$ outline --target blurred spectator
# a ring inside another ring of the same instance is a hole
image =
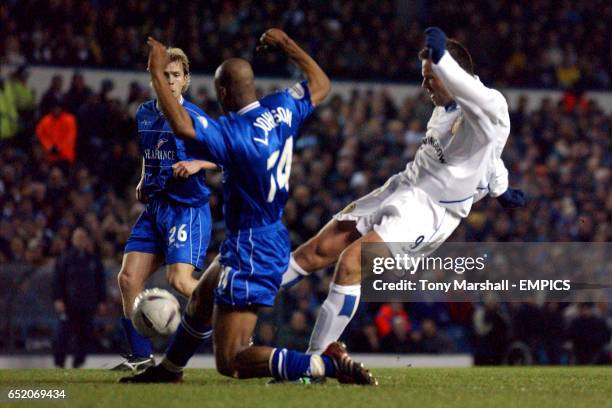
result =
[[[269,27],[280,27],[305,48],[332,78],[378,79],[408,81],[420,81],[420,66],[415,54],[423,45],[422,31],[430,24],[444,28],[447,34],[464,42],[475,58],[481,78],[502,85],[564,87],[580,81],[589,88],[610,87],[609,30],[608,26],[609,4],[604,0],[582,0],[560,4],[553,0],[523,3],[467,0],[460,6],[438,0],[419,3],[419,12],[408,21],[396,12],[397,2],[393,0],[317,2],[271,1],[261,8],[251,1],[229,3],[221,0],[196,0],[181,8],[160,8],[155,12],[144,12],[156,9],[153,1],[82,1],[23,0],[8,2],[5,13],[0,13],[0,27],[7,27],[0,44],[0,57],[10,64],[36,63],[41,64],[120,67],[140,70],[146,67],[142,54],[142,39],[152,32],[164,42],[183,48],[190,55],[193,70],[211,72],[226,58],[233,56],[253,59],[258,74],[279,75],[294,75],[293,65],[276,53],[254,53],[258,37]]]
[[[439,331],[435,322],[430,319],[426,319],[421,322],[421,328],[417,336],[412,335],[416,343],[416,349],[421,352],[429,354],[438,354],[451,353],[456,350],[453,344],[449,337]]]
[[[300,350],[307,350],[311,331],[311,326],[307,324],[307,318],[305,314],[300,311],[294,311],[292,314],[287,325],[282,327],[279,331],[279,336],[278,343],[289,349]]]
[[[401,314],[393,316],[391,323],[391,331],[382,337],[380,343],[382,352],[400,354],[414,352],[415,348],[410,337],[410,324],[406,316]]]
[[[43,95],[39,105],[39,115],[42,117],[51,111],[53,105],[57,104],[57,101],[61,101],[63,96],[62,90],[63,86],[63,77],[58,74],[52,77],[51,83],[49,87]]]
[[[19,138],[18,145],[23,146],[27,146],[28,138],[24,137],[33,127],[34,114],[36,110],[35,92],[27,83],[29,75],[28,69],[25,65],[21,65],[14,71],[6,82],[4,88],[7,100],[11,100],[18,114],[18,119],[12,131],[20,134]],[[14,111],[11,113],[14,115]]]
[[[10,82],[0,78],[0,140],[13,138],[17,134],[19,123],[19,119],[17,105],[16,96],[12,91],[10,84]]]
[[[79,71],[75,71],[72,77],[70,87],[67,92],[63,96],[63,103],[66,110],[75,115],[77,114],[79,110],[84,104],[88,96],[92,94],[91,89],[85,85],[84,77]]]
[[[572,342],[574,355],[577,364],[596,364],[604,362],[609,362],[609,358],[605,353],[604,347],[611,342],[611,331],[604,319],[594,314],[594,304],[586,302],[579,305],[579,314],[570,324],[568,331],[568,338]]]
[[[476,310],[473,317],[474,339],[474,365],[497,365],[502,363],[509,343],[508,338],[508,325],[507,320],[500,312],[500,306],[496,301],[488,300],[483,306],[479,306]]]
[[[263,346],[275,347],[275,341],[275,333],[274,326],[270,322],[264,321],[258,325],[257,338],[257,344]]]
[[[394,302],[394,303],[383,304],[379,309],[376,315],[375,321],[379,336],[382,338],[389,334],[393,330],[394,318],[399,317],[403,318],[402,323],[406,323],[406,332],[410,332],[411,328],[410,322],[408,314],[401,303]]]
[[[21,65],[12,73],[7,85],[7,88],[13,96],[17,108],[20,113],[27,112],[34,112],[36,108],[35,92],[27,83],[29,76],[29,72],[27,66]]]
[[[563,345],[566,333],[560,304],[555,302],[547,302],[542,309],[542,328],[541,328],[543,335],[543,351],[545,356],[545,360],[540,362],[547,364],[560,364],[563,351]]]
[[[93,252],[93,245],[84,229],[79,227],[74,230],[71,241],[71,247],[57,260],[54,279],[54,307],[59,317],[59,327],[55,342],[54,359],[56,367],[64,367],[72,336],[75,340],[73,367],[78,368],[84,364],[87,352],[90,351],[93,332],[93,317],[96,312],[103,313],[105,308],[106,292],[106,285],[103,267],[100,258]]]
[[[346,341],[352,351],[359,353],[368,353],[381,351],[380,338],[377,331],[372,314],[371,307],[373,305],[362,303],[357,310],[353,318],[345,331],[346,335]]]
[[[46,154],[46,157],[49,163],[61,162],[65,161],[71,163],[75,162],[76,156],[76,150],[77,130],[76,117],[63,109],[60,99],[49,99],[50,112],[41,118],[36,127],[36,134]]]

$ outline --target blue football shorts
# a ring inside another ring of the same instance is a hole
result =
[[[158,199],[154,199],[146,205],[145,209],[133,227],[132,231],[125,248],[125,253],[135,251],[156,254],[163,254],[166,264],[185,263],[193,265],[196,269],[202,269],[203,264],[211,236],[211,216],[208,202],[200,207],[191,207]]]
[[[291,247],[288,233],[283,223],[279,221],[268,226],[253,228],[227,233],[220,252],[221,256],[220,260],[222,271],[218,286],[215,290],[215,304],[239,307],[254,305],[273,306],[278,291],[282,280],[282,275],[287,271]]]

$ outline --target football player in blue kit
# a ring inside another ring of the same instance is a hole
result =
[[[191,152],[194,148],[195,141],[186,141],[176,138],[166,118],[160,109],[158,100],[153,99],[142,104],[136,114],[136,118],[141,150],[143,154],[142,174],[136,190],[137,199],[147,205],[133,228],[125,248],[122,266],[118,276],[118,281],[122,296],[124,317],[122,323],[130,348],[130,353],[125,361],[114,369],[139,371],[154,364],[151,341],[137,333],[132,324],[130,317],[135,298],[143,290],[146,280],[163,264],[167,264],[166,275],[171,286],[188,299],[198,283],[192,275],[195,269],[201,269],[211,235],[211,217],[208,203],[209,191],[205,183],[205,169],[216,169],[215,164],[195,159]],[[174,99],[190,117],[203,121],[207,120],[205,113],[193,104],[185,100],[182,95],[188,88],[190,79],[188,58],[180,48],[169,48],[167,52],[167,63],[162,69],[162,76]]]
[[[181,382],[183,368],[201,342],[200,337],[206,330],[203,306],[208,292],[214,290],[213,335],[215,357],[218,373],[236,378],[273,377],[278,380],[294,380],[304,377],[318,378],[327,377],[337,378],[341,383],[376,384],[376,380],[363,365],[352,360],[343,344],[334,341],[321,355],[311,355],[287,349],[251,345],[250,340],[257,321],[257,310],[263,306],[272,306],[289,262],[290,244],[287,231],[281,220],[288,193],[293,144],[303,123],[330,91],[330,80],[314,60],[280,29],[269,29],[260,40],[263,48],[279,48],[301,69],[307,80],[257,101],[253,70],[247,61],[235,58],[224,61],[214,74],[217,97],[226,114],[217,121],[201,121],[193,118],[177,103],[163,79],[161,69],[166,63],[166,54],[162,45],[150,37],[150,68],[153,84],[160,99],[160,104],[177,136],[200,143],[202,157],[222,167],[224,178],[224,214],[226,226],[226,237],[221,247],[219,260],[208,269],[192,296],[181,323],[162,363],[135,376],[122,378],[121,382]],[[220,276],[210,282],[208,276]]]

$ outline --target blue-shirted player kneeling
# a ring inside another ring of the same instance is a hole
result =
[[[172,287],[186,297],[190,297],[198,281],[191,276],[195,268],[201,269],[209,242],[211,231],[211,217],[208,203],[209,191],[205,183],[205,169],[217,168],[212,163],[193,159],[194,142],[176,138],[168,121],[160,109],[157,101],[153,99],[141,105],[136,114],[136,118],[143,158],[142,176],[136,191],[138,200],[147,205],[134,226],[125,248],[122,267],[118,279],[122,297],[124,317],[122,323],[130,348],[129,358],[114,369],[138,371],[154,365],[151,341],[136,332],[129,317],[136,297],[143,290],[146,280],[163,264],[167,264],[167,278]],[[206,120],[206,115],[198,107],[184,99],[182,94],[188,87],[190,79],[188,57],[178,48],[167,49],[168,60],[162,71],[163,78],[170,90],[172,96],[190,117]]]
[[[362,365],[352,360],[343,344],[336,342],[330,344],[322,355],[310,355],[292,350],[251,345],[250,340],[257,321],[258,307],[272,306],[289,261],[290,244],[288,234],[281,220],[288,193],[293,144],[303,122],[329,93],[330,87],[329,79],[313,59],[281,30],[271,28],[261,37],[263,47],[278,47],[301,68],[307,79],[291,88],[257,100],[253,72],[249,63],[241,59],[228,59],[216,70],[215,83],[218,99],[227,115],[214,122],[193,121],[173,98],[161,75],[161,69],[165,64],[165,47],[150,37],[150,67],[153,84],[160,98],[161,105],[171,122],[177,136],[200,142],[202,156],[222,167],[224,174],[224,214],[227,232],[218,262],[209,268],[193,294],[183,319],[190,327],[181,324],[163,362],[136,376],[123,378],[121,382],[179,382],[182,378],[182,370],[199,345],[198,330],[203,330],[202,307],[208,291],[214,290],[213,335],[217,369],[221,374],[236,378],[271,377],[281,380],[293,380],[303,377],[333,377],[344,383],[376,384],[376,380]],[[217,276],[220,269],[220,278],[209,280],[206,276]]]

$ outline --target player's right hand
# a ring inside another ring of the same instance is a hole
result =
[[[147,43],[149,47],[148,71],[152,73],[157,72],[163,72],[163,71],[170,61],[167,51],[166,47],[161,43],[152,37],[148,37]]]
[[[259,42],[260,44],[256,49],[256,51],[265,51],[272,47],[276,47],[283,48],[285,44],[290,40],[289,36],[283,31],[277,28],[271,28],[264,32],[260,38]]]
[[[173,173],[173,177],[187,178],[192,175],[202,170],[202,161],[190,160],[192,161],[180,161],[172,165]]]
[[[426,46],[430,51],[432,61],[436,64],[440,61],[445,51],[447,38],[443,30],[437,27],[428,27],[425,31]]]

